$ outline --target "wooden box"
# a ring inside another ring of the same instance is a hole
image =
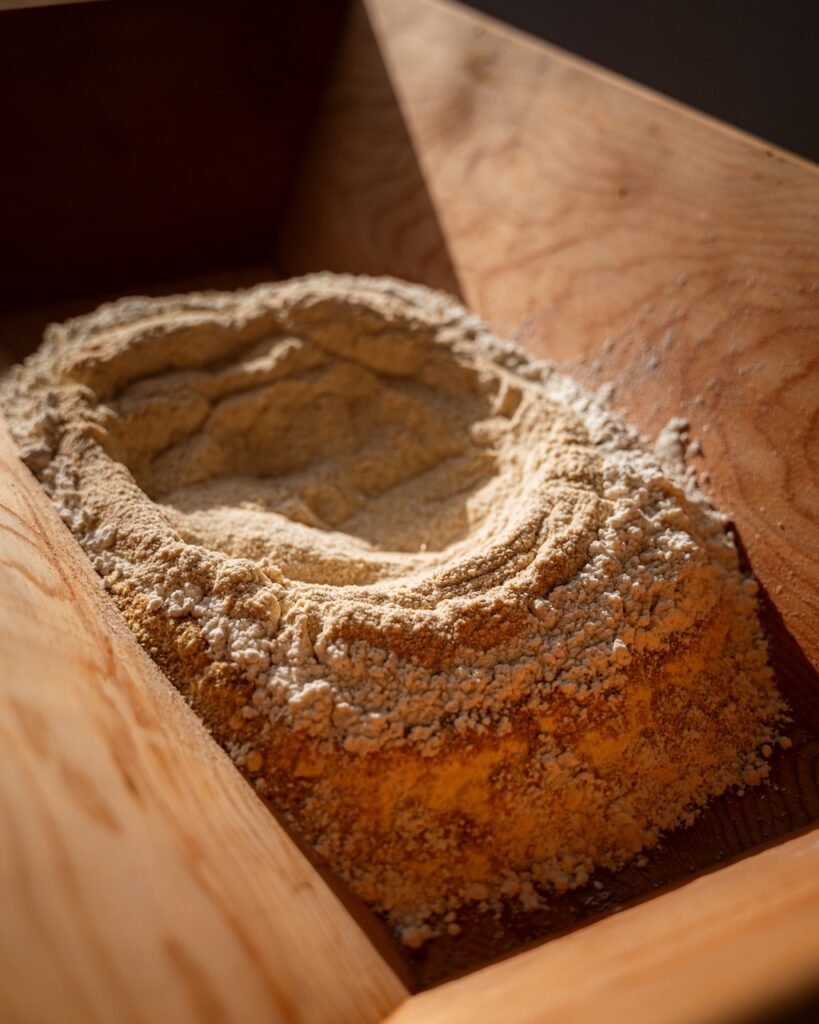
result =
[[[432,942],[411,957],[396,950],[370,915],[315,867],[265,808],[125,629],[79,550],[0,430],[0,1015],[4,1022],[221,1021],[339,1022],[728,1021],[759,1014],[800,996],[819,980],[819,529],[819,177],[816,167],[443,0],[368,0],[366,5],[306,3],[285,32],[247,32],[250,2],[218,15],[194,4],[97,3],[58,9],[64,35],[42,34],[42,74],[28,99],[0,111],[12,128],[27,109],[52,118],[51,126],[26,125],[26,157],[10,161],[4,190],[0,360],[9,363],[37,345],[43,326],[118,294],[237,286],[318,269],[393,274],[457,293],[496,329],[595,387],[610,381],[618,409],[648,434],[682,414],[703,448],[693,460],[716,504],[730,514],[744,555],[760,582],[773,664],[792,709],[791,748],[775,753],[771,783],[714,801],[692,828],[671,835],[639,865],[605,877],[604,893],[579,891],[524,925]],[[33,65],[18,22],[19,41],[0,73],[19,85]],[[159,110],[166,95],[184,129],[175,139],[172,116],[153,134],[145,97]],[[84,184],[75,159],[60,171],[58,152],[74,143],[100,179]],[[205,145],[215,103],[223,123]],[[114,38],[122,45],[115,60],[99,49]],[[79,85],[69,68],[84,53]],[[215,165],[195,176],[211,151]]]

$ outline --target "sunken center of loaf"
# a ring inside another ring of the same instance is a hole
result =
[[[250,560],[281,586],[276,599],[284,613],[295,604],[308,602],[317,611],[340,600],[335,588],[351,588],[340,599],[360,602],[393,600],[406,616],[435,609],[453,596],[496,594],[500,606],[518,603],[503,587],[524,572],[554,582],[574,572],[594,537],[600,500],[600,470],[580,418],[548,398],[541,387],[468,350],[429,346],[411,316],[394,315],[388,332],[372,329],[371,318],[345,308],[344,331],[301,330],[301,336],[275,331],[252,341],[237,337],[235,350],[194,368],[169,368],[122,384],[113,399],[105,444],[186,543],[236,559]],[[572,535],[575,557],[567,558],[566,535]]]

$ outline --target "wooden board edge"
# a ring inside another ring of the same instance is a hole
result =
[[[749,131],[690,105],[685,102],[578,55],[558,45],[539,38],[524,30],[508,24],[483,12],[475,10],[456,0],[419,0],[428,6],[448,8],[459,17],[516,44],[541,53],[547,53],[550,58],[577,69],[611,86],[636,95],[657,105],[685,115],[735,139],[765,150],[769,155],[782,159],[819,175],[819,166],[814,162]],[[378,17],[378,10],[385,0],[363,0],[372,16]]]
[[[389,1024],[435,1024],[502,1020],[507,1024],[590,1024],[604,1020],[627,1020],[632,1024],[719,1024],[786,1003],[819,978],[819,830],[815,830],[693,881],[673,891],[446,985],[412,997],[388,1018]]]

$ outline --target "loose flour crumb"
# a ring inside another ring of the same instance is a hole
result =
[[[713,793],[763,780],[783,707],[775,690],[757,617],[755,586],[740,573],[733,541],[683,465],[688,424],[673,420],[653,448],[611,412],[611,389],[593,395],[506,342],[446,296],[392,280],[316,275],[242,292],[124,300],[50,330],[41,349],[0,384],[0,397],[18,445],[134,631],[256,788],[411,947],[458,927],[454,912],[466,903],[494,911],[504,901],[535,909],[549,893],[583,885],[596,867],[616,868],[656,842],[661,831],[688,821]]]

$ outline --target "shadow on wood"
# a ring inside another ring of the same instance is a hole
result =
[[[462,298],[461,287],[422,167],[366,10],[359,1],[352,5],[348,27],[337,58],[326,98],[290,202],[276,253],[277,262],[288,276],[319,270],[395,276],[437,288]]]
[[[4,152],[0,212],[4,244],[0,253],[0,305],[7,308],[41,304],[101,291],[132,293],[139,284],[268,260],[288,190],[314,119],[348,0],[302,0],[298,5],[268,4],[254,0],[204,6],[192,0],[153,4],[138,0],[7,11],[0,14],[0,136],[11,143]]]

